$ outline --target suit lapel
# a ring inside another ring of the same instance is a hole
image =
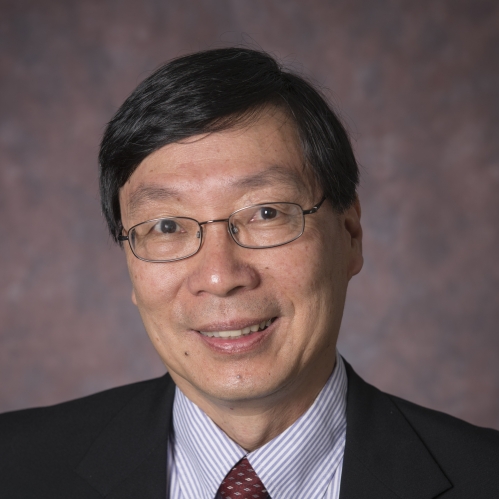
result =
[[[77,472],[104,496],[115,499],[124,499],[140,497],[144,499],[164,499],[166,495],[166,466],[167,444],[171,421],[172,408],[175,390],[175,386],[169,375],[165,376],[149,384],[122,409],[93,443],[89,451],[77,468]]]
[[[432,499],[452,487],[423,443],[390,397],[364,382],[346,362],[348,378],[347,432],[341,484],[340,499]],[[94,442],[76,471],[101,494],[111,499],[164,499],[166,495],[166,461],[168,436],[170,428],[175,386],[170,377],[166,376],[147,386],[120,411]]]
[[[358,377],[349,364],[345,363],[347,367],[348,381],[347,412],[347,426],[346,443],[341,484],[340,499],[394,499],[398,498],[409,499],[433,499],[452,486],[419,437],[389,396],[381,392]]]

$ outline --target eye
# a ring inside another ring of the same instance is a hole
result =
[[[160,232],[164,234],[171,234],[182,231],[180,226],[175,220],[169,219],[162,219],[158,221],[154,227],[154,230]]]
[[[274,208],[266,206],[259,209],[255,217],[255,218],[259,218],[263,220],[270,220],[274,219],[278,216],[278,212],[279,211]]]

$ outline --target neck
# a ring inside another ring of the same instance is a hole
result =
[[[312,382],[308,379],[291,388],[281,390],[278,394],[274,393],[270,395],[256,399],[242,400],[220,400],[199,392],[183,379],[176,379],[175,375],[171,373],[179,389],[209,417],[221,429],[234,441],[248,452],[255,450],[281,434],[308,410],[326,383],[334,367],[334,363]]]

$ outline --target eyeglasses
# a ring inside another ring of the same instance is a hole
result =
[[[321,201],[309,210],[303,210],[301,206],[295,203],[283,202],[262,203],[238,209],[225,219],[210,220],[202,222],[186,217],[172,217],[152,219],[138,224],[129,229],[127,235],[118,236],[119,241],[128,241],[133,254],[139,259],[148,262],[171,262],[187,258],[197,253],[201,247],[203,236],[203,226],[212,223],[227,222],[228,232],[236,244],[242,247],[252,249],[260,249],[276,247],[292,242],[303,234],[305,225],[305,215],[316,213],[326,199],[325,195]]]

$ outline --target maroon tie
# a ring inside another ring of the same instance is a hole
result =
[[[224,499],[270,499],[269,495],[265,489],[260,479],[254,471],[246,457],[236,464],[224,479],[218,491],[219,496]]]

